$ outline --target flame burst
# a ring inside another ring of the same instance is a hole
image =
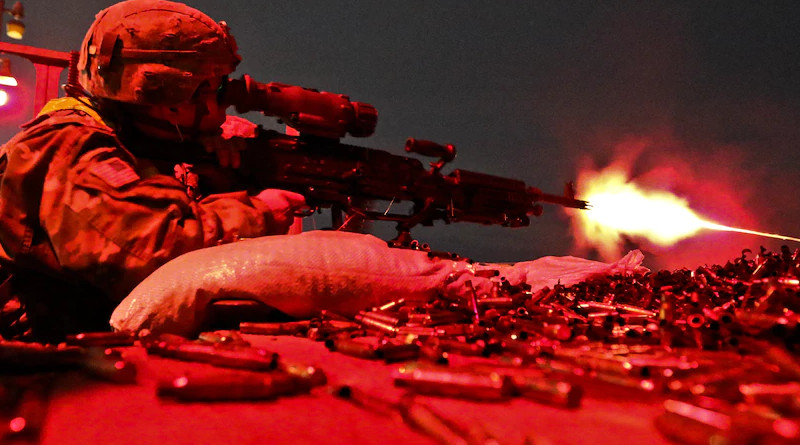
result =
[[[617,251],[623,236],[642,238],[662,247],[671,246],[682,240],[695,235],[703,229],[743,233],[791,241],[800,242],[800,238],[796,238],[777,234],[761,232],[723,225],[706,220],[693,211],[686,200],[666,191],[647,190],[630,181],[625,169],[613,166],[598,172],[583,172],[579,183],[582,190],[581,199],[587,200],[591,206],[591,210],[578,212],[580,234],[584,241],[596,247],[605,255]]]

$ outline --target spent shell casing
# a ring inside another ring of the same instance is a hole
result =
[[[455,371],[446,367],[427,365],[416,362],[400,366],[393,374],[395,385],[406,388],[412,392],[429,395],[463,398],[484,401],[499,401],[509,399],[514,394],[514,387],[510,378],[496,372],[478,373],[466,371]]]
[[[351,323],[350,319],[344,316],[329,310],[321,310],[319,316],[320,319],[324,322],[340,322]]]
[[[547,302],[556,297],[559,291],[556,287],[552,289],[548,287],[543,287],[537,291],[532,294],[531,297],[526,304],[526,306],[529,304],[536,305],[543,304]]]
[[[397,333],[398,328],[394,324],[377,319],[360,315],[356,315],[355,319],[359,323],[366,329],[380,332],[393,335]]]
[[[496,372],[511,378],[516,394],[543,403],[566,408],[577,408],[580,404],[584,392],[580,385],[556,378],[552,373],[541,369],[516,365],[500,365],[493,363],[472,363],[456,369],[463,369],[475,372]]]
[[[388,363],[418,359],[420,355],[420,346],[416,343],[399,344],[385,343],[375,348],[374,352],[376,357],[383,360]]]
[[[565,341],[569,339],[573,336],[572,328],[567,324],[565,319],[556,319],[557,323],[552,323],[540,322],[536,320],[531,321],[527,320],[518,320],[514,323],[514,327],[518,330],[541,335],[554,340]]]
[[[435,346],[423,343],[420,347],[419,354],[419,359],[440,365],[449,365],[449,354]]]
[[[132,346],[137,338],[135,333],[128,331],[118,331],[114,332],[89,332],[66,336],[65,343],[71,346],[99,346],[103,347],[122,346]]]
[[[123,354],[116,350],[109,348],[93,347],[83,349],[83,357],[81,361],[81,368],[93,377],[116,383],[127,384],[131,384],[136,383],[137,369],[134,363],[124,358]]]
[[[490,309],[512,309],[518,306],[517,302],[516,302],[510,297],[488,297],[481,299],[477,300],[477,306],[483,310]]]
[[[658,415],[654,420],[654,424],[657,430],[665,437],[678,443],[693,444],[704,444],[725,443],[723,436],[723,430],[673,412],[666,411]]]
[[[643,314],[633,313],[623,313],[618,316],[623,319],[625,324],[645,324],[650,322],[655,323],[657,322],[656,318],[653,316]]]
[[[546,315],[541,314],[539,315],[532,315],[527,318],[528,319],[520,320],[518,326],[524,326],[529,323],[536,323],[540,325],[547,324],[557,324],[570,325],[570,318],[565,315],[552,314]]]
[[[311,387],[321,386],[327,384],[327,377],[322,369],[314,365],[281,359],[278,364],[277,369],[298,379],[306,380]]]
[[[405,304],[405,298],[401,298],[396,300],[388,302],[376,308],[377,310],[384,311],[402,306]]]
[[[477,324],[469,323],[460,323],[456,324],[445,324],[434,326],[436,336],[456,336],[479,337],[485,334],[486,328]]]
[[[275,323],[255,322],[241,322],[239,326],[240,332],[248,334],[263,335],[280,335],[305,336],[313,323],[309,320]]]
[[[487,352],[486,344],[482,341],[478,342],[470,343],[452,339],[440,337],[432,337],[426,340],[425,344],[432,347],[437,348],[442,351],[451,354],[455,354],[469,356],[485,356]]]
[[[303,393],[307,393],[311,387],[310,382],[282,372],[256,373],[238,371],[233,372],[198,375],[184,375],[159,382],[157,392],[159,396],[173,397],[184,401],[201,400],[247,400],[270,399],[282,396]]]
[[[75,366],[80,362],[82,356],[81,347],[61,345],[57,346],[17,341],[8,341],[0,340],[0,365],[3,370],[20,370],[24,371]]]
[[[4,421],[8,420],[5,429],[0,429],[0,443],[7,444],[20,443],[24,444],[29,443],[38,444],[42,430],[45,425],[52,386],[54,380],[52,375],[41,375],[25,382],[18,400],[9,417],[4,417]]]
[[[428,337],[432,336],[437,335],[437,328],[424,326],[399,326],[396,330],[397,335],[405,336],[409,335],[419,337]]]
[[[166,343],[159,345],[157,354],[175,359],[205,363],[221,367],[262,371],[276,369],[279,355],[259,348],[222,348],[207,344],[188,342],[177,344],[170,344]]]
[[[615,305],[617,311],[626,313],[631,314],[635,314],[654,318],[658,316],[658,312],[637,306],[628,304],[623,304],[619,303]]]
[[[373,413],[389,417],[395,416],[398,412],[398,406],[397,402],[371,392],[368,392],[358,387],[350,385],[342,385],[331,389],[331,393],[335,396],[346,400],[361,408],[365,409]]]
[[[555,352],[556,358],[571,360],[575,364],[584,368],[590,371],[606,374],[637,377],[648,377],[651,373],[651,368],[646,365],[635,364],[626,357],[616,356],[600,356],[585,354],[565,354],[563,350]]]
[[[361,318],[369,318],[373,319],[395,326],[399,325],[401,322],[405,322],[408,318],[408,314],[404,313],[396,312],[392,313],[384,311],[360,311],[356,316],[357,321]]]
[[[405,423],[441,444],[452,445],[469,445],[465,438],[460,436],[446,423],[426,406],[422,404],[411,401],[413,399],[406,399],[410,401],[400,404],[399,411]]]
[[[540,315],[555,315],[555,309],[550,305],[546,305],[530,304],[527,301],[524,306],[528,312],[531,316]]]
[[[598,312],[608,312],[616,310],[616,304],[605,303],[596,301],[587,301],[587,302],[578,303],[577,307],[585,311]]]
[[[512,355],[520,358],[524,361],[531,361],[540,356],[545,351],[550,352],[552,348],[548,344],[543,345],[540,341],[520,340],[514,335],[500,339],[499,346],[501,352]]]
[[[671,292],[665,292],[661,294],[661,303],[659,307],[658,318],[664,325],[668,324],[673,322],[675,315],[675,295]]]
[[[338,352],[347,355],[359,358],[372,359],[377,359],[376,348],[374,345],[363,341],[359,341],[346,337],[336,337],[325,341],[325,345],[331,352]]]
[[[516,393],[523,397],[547,404],[572,409],[580,406],[583,393],[582,387],[566,381],[538,376],[514,375],[510,374]]]
[[[464,323],[472,321],[470,315],[462,313],[450,311],[432,311],[434,312],[422,313],[410,313],[408,316],[408,323],[425,326],[434,326],[458,323]]]
[[[587,374],[593,379],[599,382],[616,386],[623,388],[633,389],[641,394],[655,394],[659,387],[653,379],[647,378],[641,378],[607,373],[592,371]]]
[[[239,332],[228,330],[220,330],[216,331],[201,332],[198,337],[198,340],[209,343],[237,347],[247,347],[252,345],[244,339]]]
[[[144,336],[140,337],[141,344],[149,354],[160,355],[168,354],[171,350],[170,347],[180,344],[190,342],[190,340],[184,337],[172,334],[167,334],[153,335],[149,334]]]
[[[790,382],[786,383],[744,383],[739,385],[740,390],[747,401],[755,403],[769,402],[773,397],[793,396],[795,398],[800,398],[800,382]]]
[[[352,322],[344,322],[332,320],[333,321],[325,321],[317,325],[310,327],[306,333],[307,338],[314,341],[323,341],[345,333],[352,332],[361,329],[361,326]]]

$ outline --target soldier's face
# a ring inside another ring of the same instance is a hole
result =
[[[166,122],[175,127],[182,133],[186,135],[193,134],[215,134],[219,132],[221,125],[225,122],[226,116],[225,110],[227,106],[221,105],[218,100],[218,91],[223,78],[217,78],[203,82],[189,101],[180,104],[167,106],[163,105],[148,107],[147,114],[151,117]]]

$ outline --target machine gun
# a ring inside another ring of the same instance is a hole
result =
[[[377,111],[370,104],[350,101],[347,96],[277,83],[260,83],[245,75],[240,79],[228,79],[220,92],[220,101],[235,107],[238,112],[258,111],[277,118],[288,127],[287,134],[263,129],[242,154],[241,174],[253,185],[263,188],[279,188],[303,194],[312,210],[331,207],[334,227],[345,228],[354,216],[367,220],[392,221],[397,223],[397,236],[389,244],[398,247],[416,247],[409,230],[418,225],[431,225],[438,220],[448,223],[461,221],[512,227],[529,226],[531,215],[540,216],[543,202],[579,209],[587,209],[588,202],[576,199],[571,182],[567,184],[564,195],[547,194],[518,180],[459,169],[444,175],[440,170],[456,156],[455,146],[410,138],[406,141],[405,152],[436,158],[427,169],[420,160],[390,153],[382,150],[339,143],[343,136],[365,137],[371,135],[377,122]],[[412,208],[406,213],[391,213],[392,203],[409,202]],[[370,210],[366,204],[375,201],[387,201],[390,207],[383,211]],[[343,221],[342,213],[349,217]]]

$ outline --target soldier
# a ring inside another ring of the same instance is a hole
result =
[[[160,0],[128,0],[100,11],[85,37],[79,58],[81,92],[49,102],[41,113],[0,149],[0,259],[5,274],[12,276],[0,288],[0,306],[17,321],[0,320],[6,338],[28,330],[35,338],[53,341],[70,332],[107,329],[111,309],[144,278],[167,261],[189,251],[249,237],[286,233],[297,209],[305,203],[301,194],[269,189],[252,196],[243,191],[210,194],[203,187],[204,175],[193,168],[188,142],[200,142],[207,152],[216,152],[221,165],[236,167],[243,136],[253,135],[256,126],[242,119],[225,116],[225,106],[218,102],[218,89],[240,61],[234,40],[224,22],[217,23],[199,11],[183,4]],[[230,185],[222,175],[216,181],[213,174],[209,183]],[[27,312],[27,323],[16,320],[24,308]],[[23,304],[18,308],[12,295],[17,295]]]

